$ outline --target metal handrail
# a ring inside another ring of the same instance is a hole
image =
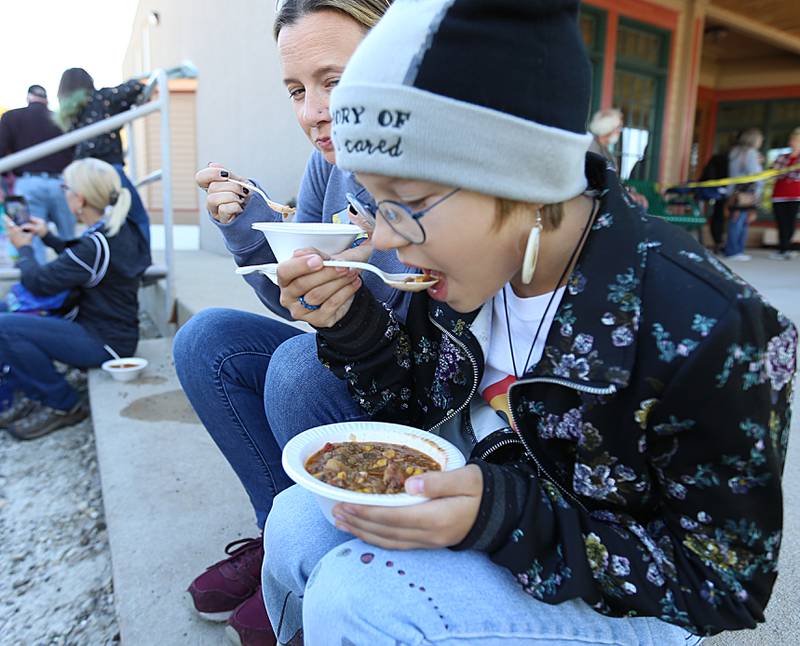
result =
[[[73,146],[81,142],[120,128],[126,124],[155,112],[161,112],[160,135],[162,169],[152,173],[138,182],[139,186],[162,179],[163,183],[162,195],[163,221],[165,236],[165,264],[167,268],[165,302],[165,328],[169,323],[174,309],[174,252],[171,155],[169,121],[170,112],[168,78],[166,69],[157,69],[151,73],[146,84],[149,93],[157,85],[159,89],[158,97],[141,106],[133,107],[126,111],[7,156],[0,158],[0,174]]]

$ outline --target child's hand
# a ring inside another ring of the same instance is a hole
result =
[[[356,291],[361,287],[361,279],[357,271],[341,268],[325,268],[322,264],[328,257],[313,249],[296,250],[292,258],[279,264],[278,269],[278,283],[281,288],[280,302],[290,313],[294,319],[306,322],[317,328],[326,328],[331,327],[344,317],[349,309]]]
[[[399,508],[337,504],[333,509],[337,528],[350,533],[368,543],[387,549],[434,549],[456,545],[465,538],[475,523],[480,505],[483,489],[482,473],[477,465],[469,465],[461,469],[445,472],[431,472],[406,480],[407,493],[427,496],[431,501],[417,505]]]

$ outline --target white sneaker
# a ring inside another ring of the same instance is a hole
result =
[[[778,252],[772,252],[769,256],[770,259],[775,260],[785,261],[786,260],[790,260],[791,258],[788,253]]]
[[[741,253],[732,256],[728,256],[726,259],[729,261],[738,261],[745,262],[751,260],[751,256],[746,254]]]

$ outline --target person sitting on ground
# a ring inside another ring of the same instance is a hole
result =
[[[147,99],[147,88],[140,78],[134,78],[114,87],[95,88],[93,79],[84,68],[71,68],[63,71],[58,90],[60,107],[55,120],[66,133],[98,122],[126,111]],[[91,157],[103,160],[112,165],[119,174],[122,185],[131,194],[131,207],[128,217],[139,228],[146,240],[150,242],[150,226],[149,217],[138,192],[124,171],[124,160],[120,128],[80,142],[75,149],[75,159]]]
[[[335,504],[336,527],[326,521],[313,494],[297,485],[276,496],[265,530],[264,597],[279,643],[330,644],[650,644],[684,646],[702,635],[755,627],[763,618],[776,576],[782,531],[781,477],[790,431],[790,406],[797,348],[797,328],[686,232],[627,203],[615,172],[589,149],[585,125],[592,71],[581,40],[577,0],[397,0],[352,57],[330,103],[334,118],[357,105],[360,121],[336,119],[333,134],[339,167],[352,171],[379,203],[373,244],[439,280],[429,291],[413,295],[404,324],[362,288],[341,307],[307,313],[297,297],[329,285],[332,299],[339,299],[315,254],[302,254],[278,265],[281,301],[293,315],[316,326],[319,359],[348,384],[356,400],[374,419],[413,425],[452,441],[470,456],[466,467],[407,478],[404,491],[428,499],[406,508]],[[410,115],[400,127],[388,127],[382,113],[389,109]],[[383,141],[402,154],[384,154],[358,142]]]
[[[778,225],[779,239],[778,251],[774,258],[785,260],[791,260],[795,254],[791,251],[792,241],[795,231],[797,215],[800,210],[800,170],[796,170],[779,177],[775,183],[772,199],[774,215]],[[772,166],[776,169],[785,169],[800,164],[800,127],[793,129],[789,139],[790,152],[779,155]]]
[[[74,236],[75,219],[68,207],[61,189],[62,171],[74,159],[74,148],[70,147],[47,156],[20,166],[13,171],[17,178],[14,191],[25,198],[30,214],[55,224],[59,236],[66,239]],[[27,107],[8,111],[0,117],[0,157],[6,156],[60,136],[62,132],[53,120],[53,114],[48,108],[48,100],[46,90],[40,85],[33,85],[28,88]],[[45,259],[45,248],[40,242],[33,241],[37,259],[42,263]]]
[[[195,411],[245,488],[254,509],[258,532],[262,530],[274,496],[292,483],[281,467],[281,447],[295,434],[310,427],[345,420],[367,418],[344,384],[317,362],[315,336],[275,318],[216,307],[199,313],[187,322],[176,335],[173,351],[178,377]],[[368,220],[349,210],[348,193],[368,219],[375,202],[352,175],[336,167],[336,153],[330,139],[332,120],[328,109],[329,97],[354,49],[391,3],[387,0],[285,0],[275,15],[274,32],[286,87],[299,124],[314,147],[301,184],[294,221],[356,223],[369,227]],[[274,640],[259,587],[263,541],[259,537],[229,544],[227,558],[213,565],[191,582],[188,592],[192,606],[205,619],[228,622],[227,631],[237,643],[254,646]],[[197,172],[197,184],[207,192],[207,209],[239,266],[275,262],[275,256],[261,232],[252,229],[253,222],[281,222],[281,215],[269,209],[260,197],[230,180],[245,179],[218,163]],[[368,261],[390,273],[404,270],[393,252],[374,252],[369,241],[340,255],[341,259]],[[282,318],[292,318],[280,302],[280,290],[268,277],[256,272],[246,278],[266,307]],[[408,296],[389,288],[372,274],[364,274],[363,282],[375,296],[403,318]],[[363,283],[358,272],[327,268],[326,273],[346,292],[354,293]],[[324,293],[307,295],[305,303],[311,313],[327,297]]]
[[[81,237],[67,242],[50,233],[43,220],[37,218],[23,227],[18,227],[7,217],[5,222],[9,239],[18,250],[22,286],[37,296],[47,296],[68,290],[76,292],[77,309],[72,318],[41,317],[15,313],[0,313],[0,363],[3,375],[18,391],[12,405],[0,415],[0,426],[17,439],[32,440],[82,420],[89,414],[86,397],[75,390],[54,366],[53,360],[80,369],[95,368],[113,356],[133,356],[138,342],[138,290],[141,276],[150,263],[149,247],[141,234],[128,218],[131,201],[130,192],[122,187],[117,172],[111,165],[96,159],[88,158],[71,163],[64,171],[64,189],[70,210],[87,228]],[[58,253],[57,258],[44,266],[35,261],[31,245],[34,234]]]

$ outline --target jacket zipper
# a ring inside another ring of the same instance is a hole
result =
[[[605,388],[586,386],[563,379],[557,378],[544,377],[525,380],[519,380],[511,384],[507,393],[510,413],[512,418],[513,428],[528,455],[537,467],[537,471],[556,487],[564,495],[578,505],[584,512],[589,513],[581,501],[549,474],[539,461],[520,432],[519,427],[511,401],[512,390],[518,385],[540,383],[548,383],[567,387],[578,391],[596,395],[610,395],[616,392],[616,386],[612,385]]]
[[[490,455],[500,449],[506,446],[515,445],[519,445],[521,444],[520,440],[516,437],[512,438],[508,438],[501,440],[495,444],[485,450],[479,455],[475,456],[479,459],[484,460]]]
[[[445,335],[453,341],[458,347],[462,349],[469,359],[473,369],[473,384],[469,395],[465,401],[458,408],[453,411],[438,423],[429,429],[431,433],[452,419],[468,406],[478,387],[478,366],[474,356],[465,345],[429,316],[429,320]]]

